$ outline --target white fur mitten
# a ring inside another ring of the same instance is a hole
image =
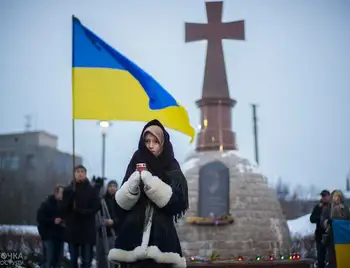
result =
[[[115,195],[115,199],[118,205],[125,210],[130,210],[136,203],[139,199],[140,195],[140,190],[139,185],[141,180],[139,171],[135,171],[116,193]]]
[[[149,185],[151,182],[153,178],[152,174],[148,171],[147,170],[143,170],[141,173],[141,179],[143,182],[145,186],[149,186]]]
[[[152,176],[151,172],[146,171],[142,171],[141,174],[141,179],[143,182],[145,186],[144,190],[149,199],[155,203],[159,208],[163,208],[169,201],[171,197],[173,192],[171,187],[156,176]]]
[[[141,180],[140,172],[139,171],[135,171],[130,177],[128,180],[129,187],[128,189],[130,193],[137,195],[140,191],[139,187]]]

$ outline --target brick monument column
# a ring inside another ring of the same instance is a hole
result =
[[[207,51],[202,94],[202,98],[196,102],[201,112],[201,129],[198,135],[196,151],[219,150],[237,150],[235,134],[232,130],[231,121],[231,109],[235,106],[236,100],[230,98],[226,72],[223,48],[222,43],[222,39],[244,40],[244,21],[229,22],[225,23],[221,22],[223,5],[222,2],[207,2],[206,7],[208,22],[207,24],[191,23],[185,23],[185,29],[186,35],[185,40],[188,42],[203,40],[207,40]]]

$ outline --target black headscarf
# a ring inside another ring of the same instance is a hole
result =
[[[145,163],[148,171],[154,176],[156,176],[169,185],[174,186],[181,190],[182,196],[181,195],[182,201],[182,207],[179,207],[179,213],[174,216],[175,220],[181,217],[185,212],[188,208],[188,193],[187,182],[183,174],[182,174],[180,166],[174,155],[173,147],[171,143],[169,133],[165,129],[163,125],[157,120],[153,120],[145,125],[141,133],[137,151],[134,154],[128,166],[123,182],[127,181],[130,176],[136,169],[136,164],[141,163]],[[154,125],[158,126],[162,129],[164,137],[163,149],[161,153],[156,157],[149,151],[145,145],[144,136],[144,132],[148,127]],[[178,171],[181,176],[176,176],[176,182],[173,177],[168,174],[173,171]],[[140,186],[142,193],[140,200],[141,202],[146,203],[142,201],[145,197],[143,190],[143,185]]]

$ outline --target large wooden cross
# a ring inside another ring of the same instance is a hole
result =
[[[244,21],[240,21],[223,23],[221,20],[222,16],[223,2],[206,2],[206,9],[208,21],[208,24],[190,23],[185,23],[185,38],[186,42],[198,41],[203,40],[207,40],[207,52],[203,88],[202,98],[229,98],[229,93],[222,43],[222,39],[228,39],[243,40],[245,39],[244,28]]]

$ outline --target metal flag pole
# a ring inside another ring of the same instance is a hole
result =
[[[106,133],[104,132],[102,132],[102,151],[101,168],[101,172],[102,178],[105,178],[105,166],[106,150]]]
[[[98,121],[98,125],[100,126],[101,131],[102,145],[101,164],[101,174],[102,178],[105,178],[106,157],[106,140],[108,128],[113,124],[109,121],[107,121],[101,120],[103,121]]]
[[[76,163],[75,150],[75,103],[74,84],[74,36],[74,20],[77,20],[73,14],[72,16],[72,22],[71,20],[72,26],[72,64],[71,68],[72,68],[71,80],[72,100],[72,160],[73,170],[72,168],[73,174],[73,192],[75,192],[76,186],[75,178],[74,176]],[[74,198],[73,204],[73,208],[76,208],[76,203]]]

